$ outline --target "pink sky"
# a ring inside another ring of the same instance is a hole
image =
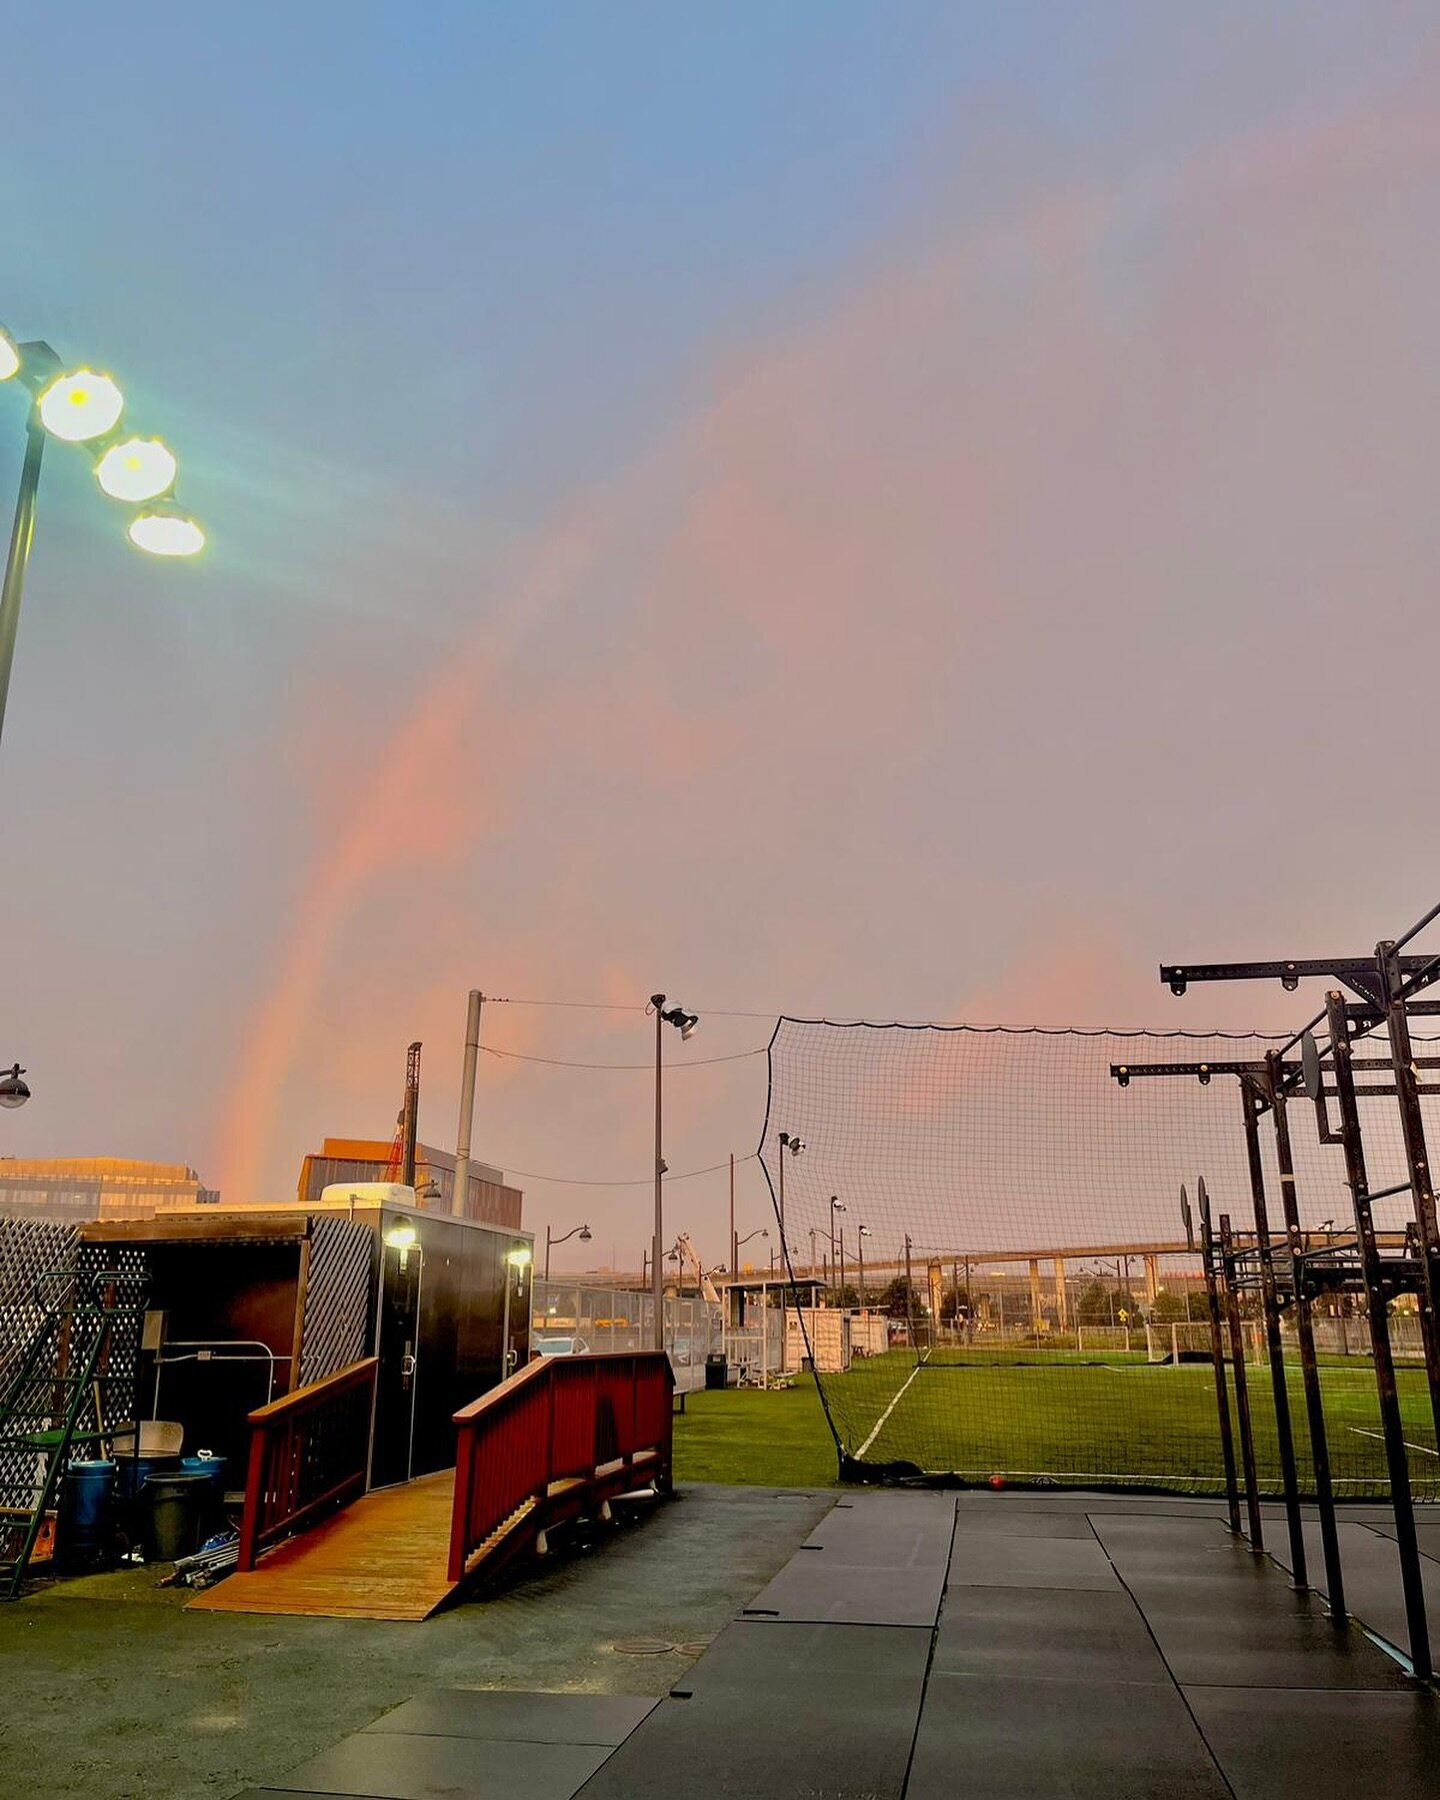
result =
[[[775,1012],[1054,1023],[1290,1026],[1308,996],[1214,990],[1174,1002],[1153,974],[1163,958],[1363,951],[1431,903],[1437,874],[1423,819],[1435,622],[1440,146],[1432,52],[1404,72],[1224,120],[1074,156],[998,125],[919,148],[889,229],[699,339],[658,416],[511,530],[490,529],[483,490],[362,496],[374,543],[348,538],[327,559],[336,610],[309,612],[250,740],[195,744],[208,802],[139,753],[150,797],[107,828],[96,777],[127,793],[128,766],[75,768],[55,792],[73,825],[28,821],[19,850],[28,954],[10,982],[38,1100],[5,1126],[14,1152],[183,1156],[235,1201],[284,1197],[322,1134],[388,1134],[410,1038],[426,1043],[422,1136],[451,1148],[466,992],[627,1004],[615,1012],[492,1007],[485,1041],[542,1058],[645,1064],[652,1046],[643,1001],[657,987],[707,1015],[677,1064],[763,1046]],[[649,1075],[484,1059],[475,1153],[506,1168],[634,1187],[523,1183],[530,1226],[593,1224],[592,1260],[635,1262],[648,1231]],[[678,1069],[669,1085],[667,1161],[681,1172],[754,1151],[764,1107],[764,1059]],[[723,1256],[725,1178],[674,1184],[672,1221]],[[119,969],[112,938],[44,899],[60,865],[66,892],[136,920]],[[225,898],[211,923],[187,874],[189,829]],[[740,1168],[742,1230],[764,1222],[758,1171]],[[187,643],[174,673],[194,687],[199,646]],[[232,814],[222,840],[200,823],[214,807]],[[29,676],[64,688],[36,649]],[[173,721],[134,715],[135,735]]]

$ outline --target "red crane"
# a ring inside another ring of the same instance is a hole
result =
[[[404,1097],[389,1157],[382,1178],[386,1182],[414,1187],[420,1074],[421,1043],[417,1040],[408,1046]]]

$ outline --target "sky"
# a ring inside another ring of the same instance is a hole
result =
[[[168,436],[212,543],[200,566],[142,562],[76,450],[51,450],[4,737],[1,1056],[30,1070],[32,1103],[4,1117],[2,1155],[128,1155],[190,1162],[230,1200],[282,1199],[323,1135],[390,1135],[410,1040],[424,1041],[421,1137],[453,1147],[466,991],[488,993],[474,1153],[516,1174],[532,1229],[591,1223],[585,1261],[636,1264],[650,1226],[652,991],[705,1015],[695,1039],[665,1046],[669,1219],[721,1259],[732,1152],[742,1232],[766,1222],[758,1144],[775,1016],[1289,1029],[1310,997],[1213,988],[1174,1001],[1154,979],[1160,960],[1361,952],[1436,898],[1429,787],[1440,400],[1440,25],[1423,4],[888,4],[279,6],[114,8],[56,0],[27,36],[25,78],[0,115],[0,320],[122,380],[132,423]],[[20,396],[0,390],[0,491],[13,491],[24,428]]]

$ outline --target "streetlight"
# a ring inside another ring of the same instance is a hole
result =
[[[782,1254],[787,1250],[785,1208],[785,1154],[796,1157],[803,1153],[807,1146],[798,1136],[782,1130],[777,1137],[780,1148],[778,1208]]]
[[[832,1271],[836,1270],[836,1214],[846,1212],[846,1206],[838,1200],[838,1196],[832,1195],[830,1199],[830,1246]],[[843,1261],[843,1228],[841,1228],[840,1236],[841,1250],[841,1261]],[[843,1270],[839,1278],[843,1290]]]
[[[587,1222],[558,1237],[552,1237],[551,1228],[547,1224],[544,1272],[544,1279],[548,1281],[550,1277],[550,1252],[553,1245],[563,1243],[573,1237],[578,1237],[581,1242],[590,1242],[593,1235]]]
[[[865,1306],[865,1293],[863,1251],[863,1240],[866,1236],[871,1235],[868,1227],[862,1223],[857,1227],[857,1243],[859,1296],[860,1306],[863,1310]]]
[[[22,1078],[26,1072],[17,1062],[11,1069],[0,1076],[0,1105],[8,1109],[15,1109],[23,1106],[30,1097],[30,1090],[27,1084]]]
[[[666,995],[652,994],[649,1005],[655,1016],[655,1138],[654,1219],[651,1258],[651,1279],[654,1314],[654,1348],[664,1349],[664,1307],[662,1257],[663,1215],[663,1179],[666,1169],[662,1153],[662,1025],[667,1023],[678,1029],[682,1042],[688,1042],[698,1028],[699,1016],[677,1005],[666,1010]]]
[[[41,339],[19,343],[0,326],[0,384],[13,379],[30,395],[25,450],[0,601],[0,731],[3,723],[26,574],[34,536],[36,505],[43,452],[47,437],[88,447],[95,460],[95,475],[102,492],[121,503],[141,507],[126,533],[135,547],[160,557],[189,557],[205,546],[204,530],[173,500],[177,463],[173,453],[158,439],[121,434],[124,395],[110,376],[85,366],[67,370],[55,350]]]
[[[515,1289],[517,1300],[523,1292],[524,1272],[533,1260],[533,1253],[529,1245],[521,1244],[511,1248],[505,1255],[505,1283],[502,1339],[501,1379],[505,1381],[514,1366],[515,1355],[510,1346],[511,1273],[513,1269]]]
[[[768,1228],[761,1228],[736,1239],[736,1258],[734,1266],[735,1271],[738,1275],[739,1270],[738,1251],[747,1243],[758,1236],[768,1240],[769,1235]]]

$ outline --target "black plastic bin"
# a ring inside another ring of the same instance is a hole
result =
[[[204,1507],[213,1486],[206,1475],[168,1474],[149,1477],[141,1491],[145,1559],[149,1562],[170,1562],[194,1554],[199,1547]]]
[[[728,1381],[728,1363],[726,1355],[722,1352],[712,1352],[707,1354],[705,1364],[705,1385],[707,1389],[725,1389]]]

